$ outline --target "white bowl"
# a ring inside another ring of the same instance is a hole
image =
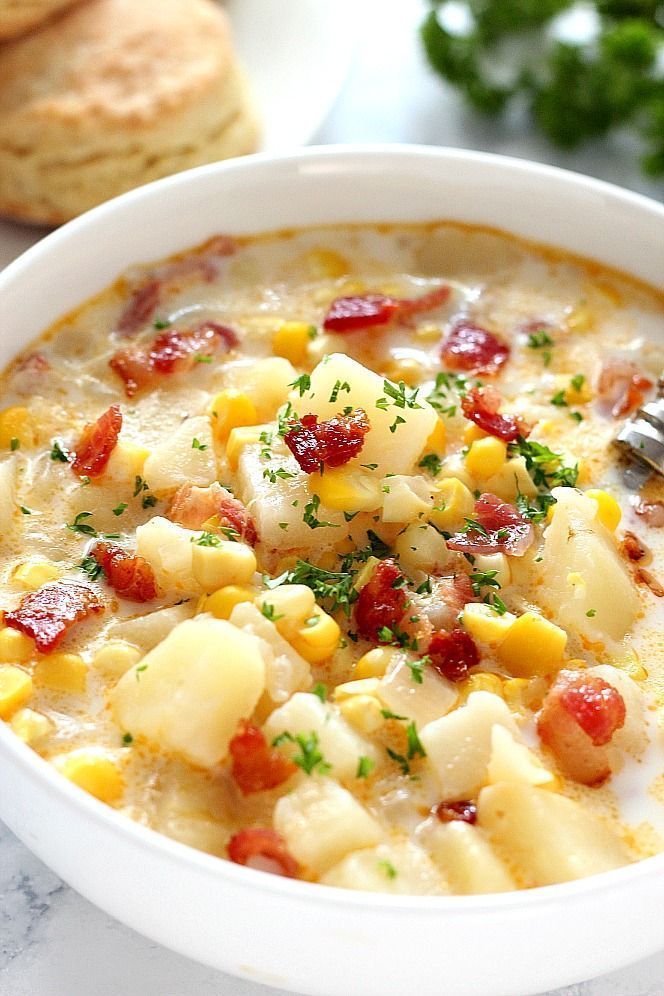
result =
[[[612,970],[656,951],[663,943],[664,856],[574,883],[487,897],[400,897],[344,891],[271,876],[207,856],[135,824],[71,785],[0,723],[0,817],[43,860],[79,892],[112,915],[151,938],[201,962],[268,985],[324,996],[400,996],[414,989],[420,996],[519,996],[570,983]],[[197,169],[136,190],[77,219],[36,245],[0,275],[0,365],[62,314],[111,282],[127,266],[182,250],[219,232],[242,233],[325,222],[455,220],[488,224],[597,259],[655,284],[664,276],[664,207],[597,181],[539,165],[482,154],[414,147],[313,149],[281,158],[256,157]]]

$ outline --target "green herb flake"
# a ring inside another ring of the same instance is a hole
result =
[[[85,520],[90,519],[93,513],[86,511],[82,511],[76,515],[73,523],[67,524],[66,528],[72,532],[87,536],[96,537],[98,534],[95,528]]]
[[[121,516],[128,507],[127,503],[121,501],[116,507],[112,509],[113,514],[117,517]]]
[[[370,757],[364,755],[359,757],[356,773],[356,777],[366,779],[371,773],[375,767],[375,761]]]
[[[57,439],[53,439],[52,446],[50,453],[50,459],[55,462],[69,463],[70,456]]]

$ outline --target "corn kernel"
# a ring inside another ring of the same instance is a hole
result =
[[[609,531],[614,532],[619,524],[622,516],[621,510],[617,501],[605,491],[597,489],[591,489],[585,492],[586,496],[593,499],[598,504],[597,518]]]
[[[285,584],[278,586],[270,591],[262,592],[256,599],[256,604],[267,616],[273,615],[279,625],[278,628],[283,629],[289,626],[296,629],[308,618],[313,617],[317,609],[315,597],[311,589],[304,585],[296,584]]]
[[[461,697],[461,701],[465,701],[471,693],[478,691],[486,691],[502,697],[503,693],[503,681],[499,676],[490,672],[478,672],[471,675],[458,686],[458,690]]]
[[[426,342],[439,342],[442,334],[440,325],[430,322],[419,324],[414,332],[415,337]]]
[[[118,640],[107,643],[97,651],[93,659],[93,666],[98,670],[108,675],[119,678],[138,662],[142,656],[141,652],[138,648],[123,640]]]
[[[34,657],[35,652],[34,641],[27,636],[9,627],[0,630],[0,663],[25,663]]]
[[[150,453],[149,449],[133,441],[120,439],[111,454],[105,473],[105,478],[110,481],[134,483],[137,476],[142,475],[145,462]]]
[[[507,453],[506,443],[492,436],[472,442],[465,459],[466,469],[475,477],[479,479],[486,479],[497,473],[506,461]]]
[[[31,745],[36,743],[50,732],[54,724],[44,715],[29,708],[20,708],[12,717],[10,724],[13,732],[26,743]]]
[[[79,787],[103,802],[110,803],[117,801],[124,791],[124,781],[118,766],[113,759],[93,750],[85,749],[80,749],[53,759],[53,763],[62,774]]]
[[[353,586],[356,591],[360,591],[370,580],[379,561],[379,559],[371,555],[354,579]]]
[[[242,585],[251,580],[257,568],[257,562],[254,552],[247,544],[220,539],[218,546],[204,546],[193,543],[192,552],[192,570],[194,578],[204,591],[210,593],[228,585]]]
[[[296,366],[303,364],[307,356],[309,344],[312,338],[311,331],[317,332],[314,326],[304,322],[288,321],[282,324],[273,335],[272,342],[273,353],[288,360]]]
[[[202,611],[210,612],[215,618],[229,620],[235,606],[245,602],[252,602],[256,594],[254,590],[245,586],[229,585],[223,587],[204,598]]]
[[[357,662],[354,674],[359,679],[380,678],[385,674],[388,666],[395,652],[393,648],[386,648],[379,647],[371,650],[364,654]]]
[[[587,378],[567,377],[563,386],[564,393],[564,400],[570,405],[586,404],[593,399],[593,392],[590,384]]]
[[[566,318],[566,325],[570,331],[579,332],[587,332],[593,329],[595,325],[595,317],[587,305],[586,306],[583,302],[569,311]]]
[[[253,401],[246,393],[233,389],[227,389],[220,392],[212,401],[209,409],[215,438],[221,442],[226,442],[232,430],[240,427],[253,426],[258,422],[257,411]]]
[[[450,477],[442,480],[435,485],[434,506],[429,515],[429,519],[437,528],[452,531],[457,527],[463,525],[466,517],[472,516],[475,504],[475,499],[469,488],[456,478]]]
[[[444,452],[447,441],[447,431],[444,422],[439,418],[434,429],[427,440],[424,453],[434,452],[439,454]]]
[[[610,661],[613,666],[625,672],[635,681],[644,681],[648,676],[648,672],[642,663],[638,654],[634,649],[630,648],[623,655]]]
[[[260,424],[251,426],[243,426],[232,428],[228,437],[226,448],[226,457],[232,470],[236,470],[242,450],[247,446],[259,443],[261,435],[265,433],[271,434],[274,430],[274,425],[266,424]]]
[[[320,663],[330,657],[338,647],[341,633],[340,628],[336,621],[328,614],[316,607],[314,612],[295,633],[288,637],[289,641],[296,651],[310,663],[315,664]]]
[[[469,446],[473,443],[479,440],[484,439],[489,437],[489,434],[482,430],[478,425],[473,422],[469,422],[464,429],[463,436],[464,443]]]
[[[512,710],[517,710],[526,705],[524,698],[530,686],[530,680],[525,678],[511,678],[503,680],[503,696]]]
[[[7,719],[28,700],[32,692],[33,684],[30,675],[21,669],[10,665],[0,667],[0,719]]]
[[[514,621],[505,637],[497,649],[497,657],[515,677],[526,677],[550,673],[560,667],[567,640],[566,632],[549,621],[533,612],[528,611]]]
[[[335,688],[334,693],[335,701],[339,702],[355,695],[377,695],[381,684],[378,678],[372,677],[363,679],[354,680],[340,684]]]
[[[359,732],[369,735],[377,731],[384,723],[381,704],[376,697],[368,695],[355,695],[339,703],[340,711],[345,720]]]
[[[47,583],[56,580],[60,575],[60,571],[56,564],[46,561],[40,561],[31,563],[27,562],[22,564],[15,570],[12,580],[18,585],[25,590],[34,591],[40,588]]]
[[[380,482],[367,473],[359,471],[349,471],[344,467],[334,469],[326,469],[325,473],[316,480],[316,491],[323,505],[333,510],[353,513],[361,511],[371,511],[380,507],[382,498]]]
[[[310,250],[306,255],[306,262],[310,275],[315,279],[337,279],[347,274],[349,270],[349,264],[346,258],[334,250],[318,248]]]
[[[44,657],[38,662],[34,672],[34,678],[35,684],[55,690],[72,693],[83,693],[86,688],[88,666],[79,655],[71,653],[55,653]]]
[[[34,446],[37,440],[33,416],[27,408],[20,406],[13,406],[0,411],[0,449],[11,449],[13,440],[18,440],[19,444],[26,447]]]
[[[497,614],[487,603],[469,603],[464,607],[462,619],[463,628],[472,635],[474,639],[491,647],[496,647],[500,645],[507,635],[516,618],[512,613],[507,612],[502,615]]]
[[[449,553],[444,539],[434,527],[428,524],[420,523],[410,523],[398,536],[394,543],[394,551],[400,562],[402,568],[408,572],[420,571],[439,574],[449,558]]]
[[[385,376],[390,380],[397,382],[403,381],[408,386],[415,386],[421,381],[423,374],[422,364],[418,360],[413,357],[401,357],[393,360],[385,371]]]

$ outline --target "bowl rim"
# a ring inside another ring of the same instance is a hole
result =
[[[405,896],[353,890],[270,875],[198,850],[139,823],[98,800],[66,779],[50,764],[12,732],[8,724],[0,722],[0,751],[35,788],[63,800],[73,815],[82,810],[90,822],[175,865],[251,891],[268,892],[289,900],[303,900],[333,907],[361,907],[375,912],[408,911],[430,916],[445,913],[474,916],[480,911],[488,914],[526,908],[532,911],[581,897],[628,888],[640,880],[664,873],[664,852],[613,870],[562,883],[503,893],[479,895]],[[317,160],[355,162],[384,158],[408,160],[429,159],[471,163],[510,170],[597,194],[664,219],[664,206],[649,197],[586,175],[516,157],[462,149],[403,144],[314,146],[282,154],[263,153],[197,167],[139,187],[96,207],[45,236],[0,271],[0,297],[5,287],[72,237],[92,229],[120,208],[137,205],[147,197],[173,196],[175,191],[211,175],[250,171],[256,167],[285,164],[298,165]]]

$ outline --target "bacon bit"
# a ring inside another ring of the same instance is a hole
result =
[[[465,800],[456,802],[441,802],[434,810],[435,814],[441,822],[446,823],[456,821],[461,821],[471,824],[475,824],[477,820],[477,805],[471,801]]]
[[[451,293],[451,288],[443,285],[415,299],[402,299],[380,294],[369,294],[341,297],[333,300],[322,325],[328,331],[339,333],[353,332],[377,326],[386,326],[395,320],[407,321],[416,314],[436,309],[446,302]]]
[[[109,365],[125,383],[125,392],[129,398],[134,396],[138,390],[156,384],[162,376],[186,372],[193,368],[199,357],[210,357],[224,345],[228,352],[240,343],[237,334],[230,328],[207,320],[187,330],[171,328],[160,333],[147,351],[135,348],[118,351],[110,360]]]
[[[650,558],[650,553],[648,549],[636,535],[633,531],[626,530],[624,536],[619,548],[621,554],[627,559],[636,563],[647,557]]]
[[[649,571],[642,567],[638,567],[634,572],[634,576],[637,583],[642,584],[648,587],[652,594],[659,598],[664,597],[664,588],[656,578]]]
[[[153,571],[150,565],[144,558],[129,553],[119,546],[106,542],[99,542],[89,551],[96,561],[103,569],[110,585],[118,595],[134,602],[148,602],[157,597],[158,591]]]
[[[30,394],[41,390],[45,375],[50,371],[51,365],[42,353],[31,353],[18,361],[15,367],[13,381],[14,386],[17,392],[22,395]]]
[[[470,520],[466,531],[456,533],[447,540],[448,549],[475,554],[487,554],[502,552],[515,556],[523,556],[534,540],[534,531],[531,523],[511,504],[502,502],[496,495],[485,493],[475,502],[474,519]],[[472,526],[477,522],[477,527]]]
[[[435,630],[441,629],[449,631],[459,626],[459,616],[466,604],[482,600],[473,590],[470,578],[465,573],[436,579],[432,586],[432,594],[425,604],[423,610]]]
[[[653,387],[653,382],[643,374],[635,363],[622,357],[612,357],[603,364],[598,380],[597,389],[600,400],[610,407],[611,413],[616,418],[626,415],[634,411],[643,404],[645,393]]]
[[[182,486],[173,497],[167,516],[170,520],[190,529],[199,529],[211,518],[218,515],[220,526],[235,530],[241,540],[253,546],[257,543],[258,537],[254,520],[243,504],[228,491],[216,482],[204,489],[189,483]]]
[[[248,722],[242,721],[238,731],[230,742],[229,748],[232,761],[231,774],[242,793],[246,795],[271,789],[283,783],[297,771],[297,767],[278,750],[269,746],[260,728]]]
[[[75,624],[89,616],[103,611],[103,604],[93,589],[83,583],[75,582],[49,584],[22,597],[18,609],[5,613],[4,620],[6,625],[18,630],[35,640],[36,649],[44,654],[52,651]]]
[[[493,386],[487,386],[482,388],[474,387],[461,399],[461,406],[465,417],[472,421],[484,431],[506,442],[516,441],[520,437],[527,437],[531,430],[531,426],[519,417],[507,414],[500,414],[499,409],[501,398],[499,393]]]
[[[299,867],[297,863],[287,850],[286,844],[282,837],[274,830],[263,828],[250,828],[241,831],[231,837],[228,846],[229,859],[233,862],[259,870],[292,878],[297,877]]]
[[[153,278],[148,280],[133,291],[128,303],[118,320],[117,331],[122,337],[130,336],[147,323],[153,316],[161,300],[161,281]]]
[[[303,416],[298,422],[290,423],[292,427],[284,437],[284,442],[294,456],[301,469],[310,474],[320,471],[323,467],[336,468],[344,465],[361,452],[364,444],[364,437],[370,429],[370,423],[364,410],[357,408],[349,416],[338,415],[328,420],[318,423],[318,416],[311,414]]]
[[[407,595],[403,588],[405,578],[394,559],[390,558],[382,561],[377,565],[369,581],[360,591],[355,607],[355,619],[359,634],[366,639],[383,643],[390,643],[391,639],[382,639],[378,633],[384,628],[393,630],[403,616],[408,600]]]
[[[546,696],[537,721],[537,730],[542,742],[551,749],[564,772],[581,784],[596,785],[610,775],[609,756],[604,748],[612,739],[616,731],[623,727],[626,716],[625,702],[619,692],[603,679],[593,675],[563,670]]]
[[[649,526],[656,528],[664,527],[664,502],[658,500],[653,502],[647,502],[641,499],[635,507],[635,513],[644,519]]]
[[[445,678],[453,682],[459,682],[465,679],[470,668],[477,666],[480,660],[478,648],[470,635],[462,630],[458,629],[449,633],[442,631],[434,633],[427,651],[434,669]]]
[[[119,405],[114,404],[93,423],[86,425],[75,451],[74,459],[71,465],[75,474],[82,477],[97,478],[104,472],[114,449],[117,444],[123,421],[123,417]]]
[[[451,327],[442,345],[441,358],[448,368],[479,374],[491,375],[496,374],[508,359],[510,352],[509,347],[488,331],[466,319],[459,319]]]

